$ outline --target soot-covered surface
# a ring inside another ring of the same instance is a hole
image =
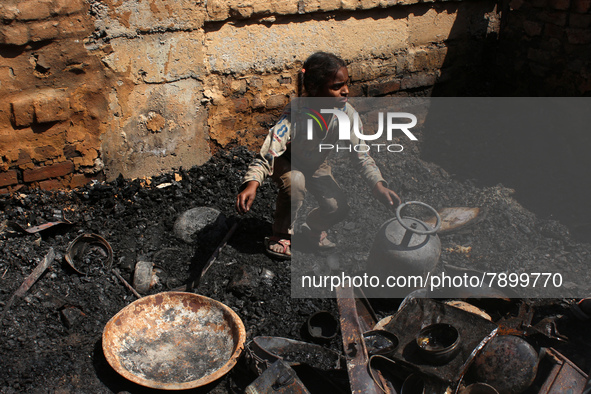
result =
[[[269,258],[263,251],[263,237],[269,234],[275,194],[274,187],[267,183],[261,187],[251,213],[242,218],[234,217],[234,202],[240,180],[253,155],[242,148],[231,152],[221,152],[202,167],[177,171],[145,181],[120,179],[71,191],[47,192],[26,189],[0,198],[2,228],[0,235],[0,307],[4,308],[13,294],[52,247],[57,255],[53,264],[22,298],[17,298],[0,324],[0,393],[70,393],[153,392],[125,380],[110,368],[102,352],[101,335],[107,320],[136,298],[107,268],[95,267],[86,275],[78,274],[66,264],[63,257],[69,244],[81,233],[96,233],[105,238],[114,250],[114,265],[128,281],[132,282],[132,268],[137,261],[151,261],[162,271],[161,280],[151,288],[151,294],[176,288],[195,275],[211,255],[217,242],[207,241],[188,244],[173,236],[173,226],[178,216],[188,209],[201,206],[213,207],[225,214],[229,221],[240,220],[238,228],[195,291],[224,303],[237,312],[246,326],[247,341],[257,336],[278,336],[303,340],[302,327],[311,314],[322,309],[338,314],[334,299],[293,299],[290,295],[290,263]],[[482,270],[500,269],[527,272],[542,264],[553,267],[567,274],[588,277],[588,272],[581,269],[591,257],[591,245],[574,242],[565,227],[555,221],[539,219],[511,198],[511,191],[501,186],[477,187],[467,182],[459,183],[438,166],[419,160],[417,151],[410,151],[389,163],[381,156],[375,157],[391,185],[405,200],[424,201],[437,209],[456,206],[481,207],[485,213],[478,223],[462,231],[442,237],[442,263]],[[350,194],[351,218],[336,226],[330,233],[331,239],[340,244],[339,257],[342,262],[353,264],[366,258],[378,227],[393,214],[377,203],[367,203],[367,192],[359,177],[342,176],[349,173],[347,162],[339,156],[334,161],[335,176]],[[555,345],[587,372],[591,367],[591,343],[586,324],[574,318],[569,311],[570,299],[533,300],[536,321],[546,317],[557,317],[561,334],[570,337],[568,342],[537,343],[541,345]],[[216,393],[239,392],[255,377],[240,363],[229,375],[212,385],[195,391]],[[72,223],[59,225],[35,234],[17,232],[8,224],[12,221],[26,227],[52,221],[61,214]],[[327,256],[313,254],[308,256],[313,272],[326,272]],[[380,318],[397,310],[398,302],[383,300],[375,305]],[[341,339],[338,335],[322,346],[341,352]],[[492,311],[493,318],[500,319],[506,312]]]

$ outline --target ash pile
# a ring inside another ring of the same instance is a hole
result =
[[[0,393],[142,393],[161,392],[161,387],[142,385],[116,371],[105,355],[103,337],[105,327],[114,316],[137,300],[179,290],[208,297],[231,309],[243,323],[245,340],[231,369],[214,381],[187,392],[234,393],[295,392],[432,393],[544,393],[583,392],[591,365],[591,338],[586,301],[578,297],[524,298],[505,292],[468,297],[434,297],[418,292],[404,297],[372,298],[352,287],[339,286],[334,297],[292,298],[291,263],[271,258],[264,253],[263,239],[270,234],[275,195],[272,183],[262,185],[250,214],[238,219],[234,212],[235,195],[253,154],[243,149],[219,153],[203,166],[151,178],[98,183],[72,191],[47,192],[23,189],[1,197],[0,321]],[[536,217],[511,197],[512,191],[502,186],[482,187],[455,180],[442,169],[409,154],[392,164],[377,161],[390,185],[407,201],[422,201],[441,212],[450,207],[479,208],[475,221],[441,235],[436,269],[468,269],[472,272],[535,272],[540,265],[552,266],[564,274],[565,289],[575,291],[577,281],[590,279],[585,267],[591,256],[591,245],[575,241],[561,223]],[[336,177],[350,194],[351,217],[328,233],[338,245],[336,255],[302,252],[307,271],[323,276],[336,268],[334,262],[352,267],[366,261],[382,225],[395,214],[361,197],[368,194],[360,179],[338,176],[349,169],[338,157],[333,166]]]

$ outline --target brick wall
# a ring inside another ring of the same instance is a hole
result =
[[[89,6],[82,0],[32,0],[22,1],[4,0],[0,6],[0,150],[0,192],[18,189],[24,184],[51,189],[61,187],[74,187],[92,180],[103,178],[99,139],[104,127],[102,123],[107,113],[107,101],[101,92],[108,79],[99,60],[84,48],[83,42],[95,29],[88,16]]]
[[[497,60],[501,93],[510,92],[514,95],[535,96],[576,96],[589,95],[591,91],[591,11],[591,0],[512,0],[508,6],[500,43],[499,56]]]
[[[465,76],[486,70],[490,62],[486,44],[496,40],[500,21],[494,0],[451,1],[383,0],[289,0],[274,2],[259,0],[177,0],[138,0],[134,2],[103,0],[4,0],[0,7],[0,147],[0,192],[12,191],[24,185],[47,188],[76,187],[93,179],[148,176],[182,166],[199,165],[209,158],[213,150],[240,144],[256,150],[284,105],[297,94],[298,73],[302,61],[315,50],[334,51],[348,62],[352,81],[351,90],[356,95],[367,96],[431,94],[436,86],[472,86]]]

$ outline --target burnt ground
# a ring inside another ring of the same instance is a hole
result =
[[[97,233],[109,241],[114,253],[114,265],[130,283],[135,261],[153,261],[164,273],[160,282],[150,290],[151,294],[172,289],[195,275],[212,253],[217,242],[207,239],[189,245],[173,236],[173,224],[180,214],[193,207],[205,206],[219,209],[230,221],[235,220],[234,201],[241,177],[253,155],[243,149],[219,153],[203,166],[154,177],[151,181],[118,179],[109,183],[99,183],[72,191],[45,192],[36,190],[24,190],[0,197],[2,230],[0,234],[0,307],[4,308],[11,296],[52,247],[56,253],[55,261],[23,297],[16,299],[0,325],[0,393],[134,393],[155,392],[129,382],[112,370],[103,356],[101,338],[104,326],[112,316],[136,298],[107,268],[95,267],[84,276],[76,272],[63,261],[68,246],[80,233]],[[540,218],[524,208],[512,196],[512,190],[501,185],[477,186],[471,181],[457,180],[440,167],[419,159],[418,150],[411,150],[389,162],[384,155],[375,157],[390,184],[406,201],[419,200],[438,208],[457,206],[481,207],[485,213],[479,222],[459,232],[442,237],[441,263],[480,270],[532,271],[541,265],[554,268],[568,276],[589,278],[585,266],[591,255],[591,244],[574,241],[565,226],[554,220]],[[295,299],[290,297],[290,264],[264,255],[262,238],[269,233],[275,193],[273,185],[266,183],[260,188],[256,203],[250,213],[241,219],[237,230],[195,291],[220,301],[234,309],[244,322],[248,340],[258,336],[279,336],[303,340],[302,326],[310,315],[321,309],[337,314],[334,299]],[[349,192],[352,210],[350,218],[336,226],[329,236],[340,245],[338,253],[342,262],[353,264],[366,258],[378,227],[393,214],[370,199],[359,177],[350,177],[347,162],[340,156],[334,159],[335,176]],[[534,309],[534,323],[546,317],[556,318],[558,331],[569,339],[561,342],[540,335],[529,339],[536,346],[555,346],[585,371],[591,370],[591,339],[587,323],[575,319],[569,309],[573,298],[529,300]],[[206,388],[193,391],[218,393],[239,392],[255,377],[240,363],[229,375]],[[14,222],[26,227],[53,221],[61,215],[73,223],[55,226],[36,234],[23,233],[6,224]],[[374,305],[380,318],[397,310],[399,300],[382,300]],[[521,300],[514,300],[514,306],[487,310],[496,320],[515,315]],[[315,271],[326,272],[326,255],[311,254],[306,256]],[[341,340],[338,336],[322,346],[341,352]],[[272,272],[271,279],[259,281],[258,274],[263,268]]]

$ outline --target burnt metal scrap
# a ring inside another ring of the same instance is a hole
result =
[[[17,298],[22,298],[33,285],[49,267],[53,262],[55,258],[55,252],[51,247],[43,259],[29,275],[21,285],[15,292],[4,306],[3,312],[0,316],[0,324],[1,324],[5,316]]]
[[[337,293],[342,335],[351,391],[355,393],[369,392],[410,394],[415,393],[458,393],[462,394],[479,393],[537,393],[542,394],[581,393],[589,377],[578,367],[555,349],[542,347],[537,350],[526,340],[529,335],[542,334],[549,340],[558,338],[555,332],[545,332],[540,327],[555,327],[554,319],[546,318],[532,326],[532,306],[524,302],[520,305],[518,315],[513,319],[500,319],[501,326],[474,312],[475,307],[468,311],[430,298],[413,298],[405,300],[398,312],[384,323],[377,324],[378,330],[361,330],[360,325],[364,322],[356,307],[367,305],[367,300],[349,288],[338,288]],[[387,332],[390,336],[380,335]]]
[[[336,291],[337,300],[339,309],[343,346],[347,362],[347,367],[352,393],[359,394],[367,393],[368,394],[383,392],[370,375],[368,366],[369,362],[369,358],[362,331],[360,325],[353,288],[349,287],[339,287]]]

